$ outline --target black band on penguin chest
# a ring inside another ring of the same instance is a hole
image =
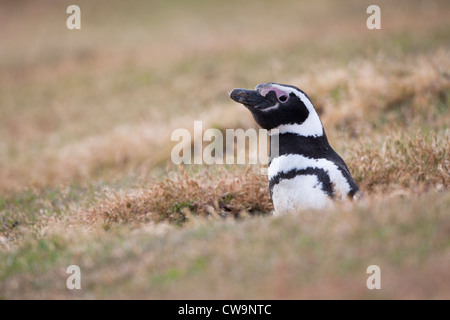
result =
[[[334,196],[331,183],[330,178],[327,173],[323,169],[317,168],[307,168],[305,169],[293,169],[287,172],[281,172],[276,175],[270,179],[269,184],[270,195],[272,198],[273,192],[273,187],[278,184],[282,180],[286,180],[295,178],[296,176],[305,175],[315,175],[317,178],[319,183],[321,183],[321,190],[325,193],[332,198],[334,198]]]
[[[324,158],[331,161],[335,162],[335,160],[339,162],[343,161],[330,146],[325,135],[319,137],[305,136],[301,136],[297,134],[291,133],[283,133],[278,135],[279,146],[278,151],[278,156],[292,154],[296,154],[301,155],[308,158],[315,159],[319,159]],[[273,153],[271,149],[270,156],[270,160],[269,165],[273,158]]]
[[[277,155],[272,149],[270,153],[269,167],[274,156],[293,155],[301,155],[307,158],[314,159],[325,159],[333,163],[346,179],[350,187],[350,191],[349,195],[353,196],[355,192],[359,189],[352,177],[344,161],[330,146],[326,137],[325,133],[321,136],[317,137],[309,136],[302,136],[292,133],[283,133],[278,135],[279,146]],[[272,196],[273,187],[283,179],[291,179],[298,175],[306,175],[311,174],[317,176],[318,181],[322,183],[322,190],[332,198],[334,195],[330,178],[324,169],[316,168],[306,168],[304,169],[295,169],[288,172],[281,172],[270,179],[269,184],[270,192]]]

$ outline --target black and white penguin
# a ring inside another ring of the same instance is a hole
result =
[[[255,90],[235,89],[230,93],[230,97],[235,101],[242,104],[250,110],[256,122],[263,128],[269,130],[271,139],[278,139],[278,150],[272,150],[273,142],[270,151],[268,172],[270,192],[276,214],[292,213],[302,209],[323,208],[328,206],[336,199],[344,200],[353,198],[357,193],[359,189],[342,158],[333,150],[329,144],[321,121],[311,101],[303,91],[293,86],[274,83],[264,83],[256,86]]]

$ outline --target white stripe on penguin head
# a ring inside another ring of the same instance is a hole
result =
[[[284,92],[289,96],[290,93],[294,93],[303,103],[309,111],[309,114],[306,120],[301,124],[284,124],[277,127],[280,133],[292,133],[297,134],[301,136],[310,136],[315,137],[322,136],[324,131],[323,126],[317,113],[312,103],[308,97],[303,93],[291,87],[286,87],[272,82],[269,86]],[[261,110],[266,111],[272,110],[278,108],[282,104],[278,104],[272,107]],[[266,93],[271,90],[269,89]]]

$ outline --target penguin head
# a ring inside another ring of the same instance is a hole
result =
[[[239,103],[243,104],[246,108],[250,110],[256,122],[263,128],[269,130],[278,129],[282,132],[290,132],[305,136],[321,136],[323,133],[323,128],[317,113],[307,95],[301,90],[296,87],[289,85],[285,85],[271,82],[257,85],[254,90],[240,89],[234,89],[230,94],[230,98]]]

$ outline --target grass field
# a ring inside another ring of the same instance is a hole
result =
[[[7,1],[0,2],[0,299],[129,299],[223,299],[450,299],[450,3],[446,1],[376,1],[381,9],[381,30],[366,29],[368,1],[156,1]],[[248,111],[228,98],[228,92],[237,87],[250,88],[267,81],[297,85],[309,95],[318,110],[332,147],[344,158],[365,196],[361,201],[321,211],[303,212],[295,216],[273,217],[266,177],[256,165],[195,165],[175,166],[171,161],[171,133],[179,127],[193,131],[194,120],[203,120],[203,129],[258,128]],[[72,3],[81,7],[81,30],[66,29],[67,7]],[[66,285],[68,265],[80,266],[82,290],[69,290]],[[381,270],[381,290],[368,290],[366,267],[377,264]]]

